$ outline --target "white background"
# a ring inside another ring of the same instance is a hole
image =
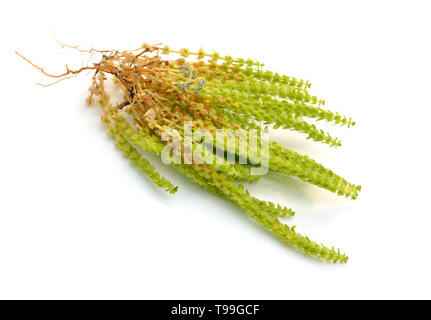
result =
[[[1,3],[1,14],[0,226],[0,298],[192,298],[196,299],[219,298],[276,299],[311,298],[430,298],[430,165],[431,7],[428,1],[71,1],[10,1]],[[329,127],[331,133],[341,138],[343,146],[337,149],[309,141],[299,134],[275,132],[276,139],[285,145],[313,157],[349,180],[364,187],[357,201],[348,201],[292,178],[269,176],[251,187],[252,194],[293,207],[298,215],[284,221],[312,239],[339,248],[351,257],[346,265],[336,265],[318,262],[285,247],[233,205],[202,190],[171,169],[157,164],[159,170],[181,188],[175,196],[160,191],[122,156],[99,122],[97,110],[84,104],[91,78],[86,74],[48,88],[34,85],[49,80],[14,54],[17,49],[52,73],[63,73],[65,62],[72,68],[87,64],[87,58],[76,52],[59,48],[51,36],[53,32],[63,42],[84,47],[130,49],[144,42],[169,44],[172,48],[213,49],[238,57],[252,58],[264,62],[269,69],[312,81],[312,93],[325,98],[329,109],[354,117],[358,124],[353,129]]]

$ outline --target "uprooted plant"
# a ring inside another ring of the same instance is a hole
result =
[[[233,132],[240,129],[247,133],[256,129],[258,145],[263,145],[262,125],[299,131],[306,134],[309,139],[333,146],[341,146],[340,142],[304,119],[324,120],[349,127],[355,124],[352,120],[322,108],[325,102],[309,93],[310,83],[291,77],[263,70],[263,65],[252,60],[245,60],[203,51],[192,52],[187,49],[174,51],[167,47],[146,44],[136,50],[123,51],[109,50],[87,50],[101,56],[100,62],[71,71],[67,66],[63,74],[50,74],[18,53],[24,59],[49,77],[57,78],[56,82],[75,76],[85,70],[94,70],[88,103],[98,102],[102,110],[101,120],[123,154],[161,188],[173,194],[178,188],[158,173],[150,162],[141,155],[140,148],[160,156],[173,140],[162,136],[170,130],[177,130],[180,143],[169,152],[178,154],[181,161],[170,162],[172,166],[205,189],[238,205],[252,218],[287,244],[295,247],[310,255],[332,262],[346,262],[349,258],[339,251],[314,242],[296,232],[295,228],[279,222],[279,217],[291,216],[295,213],[290,209],[252,197],[240,182],[256,182],[261,176],[253,172],[259,165],[274,173],[293,176],[342,196],[355,200],[361,187],[350,183],[310,158],[288,149],[273,141],[267,143],[268,158],[266,163],[257,161],[256,156],[263,157],[262,148],[253,156],[251,151],[240,147],[240,135],[226,134],[227,138],[233,137],[234,147],[222,152],[206,139],[205,145],[185,134],[183,128],[190,123],[192,133],[204,129],[212,133],[222,132]],[[104,84],[110,79],[124,92],[124,101],[118,105],[112,102]],[[199,155],[209,152],[212,162],[200,161]],[[232,163],[226,160],[232,156],[246,161]]]

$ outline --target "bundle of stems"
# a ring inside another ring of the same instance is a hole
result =
[[[182,161],[174,161],[169,164],[207,190],[236,204],[258,223],[273,233],[284,242],[308,255],[332,262],[346,262],[349,258],[338,250],[319,244],[300,234],[293,228],[279,221],[279,217],[291,216],[295,214],[291,209],[266,201],[260,200],[250,195],[241,182],[256,182],[261,175],[253,173],[259,163],[249,151],[241,149],[239,141],[240,135],[233,135],[234,147],[221,153],[214,146],[213,141],[193,139],[186,145],[185,125],[190,124],[192,133],[204,129],[216,135],[219,131],[230,132],[256,130],[258,143],[262,145],[263,126],[293,130],[306,134],[309,139],[336,147],[341,145],[340,141],[309,123],[305,119],[322,120],[349,127],[355,124],[352,120],[322,108],[325,102],[309,93],[310,82],[263,70],[263,64],[255,61],[222,56],[218,52],[207,53],[201,49],[195,52],[185,49],[175,51],[166,46],[144,44],[139,49],[126,51],[108,50],[87,50],[101,56],[100,62],[72,71],[66,65],[66,72],[56,75],[48,73],[18,53],[24,59],[49,77],[57,78],[56,82],[75,76],[85,70],[94,70],[88,100],[90,104],[98,103],[102,111],[101,120],[123,154],[157,185],[170,193],[175,193],[178,188],[157,172],[152,164],[139,152],[141,148],[161,157],[167,145],[172,143],[173,137],[167,138],[163,135],[176,129],[180,145],[170,150],[170,154],[177,153]],[[355,199],[362,187],[350,183],[330,170],[308,157],[288,149],[270,140],[267,144],[268,160],[266,164],[260,163],[260,167],[266,166],[267,171],[295,177],[348,198]],[[105,85],[107,81],[111,81],[122,90],[124,101],[114,105]],[[228,162],[228,157],[243,161]],[[201,161],[209,155],[212,162]],[[257,156],[262,157],[262,149],[258,149]]]

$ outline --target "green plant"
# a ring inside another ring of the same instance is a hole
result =
[[[310,83],[295,78],[264,70],[259,62],[222,56],[216,52],[207,54],[202,49],[194,53],[185,48],[175,52],[169,48],[144,44],[140,49],[127,51],[104,50],[89,50],[101,54],[101,60],[93,65],[76,70],[67,69],[64,74],[51,75],[19,55],[48,76],[58,78],[58,81],[74,76],[85,70],[94,70],[88,103],[98,102],[102,110],[102,121],[124,155],[160,187],[173,194],[178,188],[158,173],[150,162],[136,148],[142,148],[159,156],[172,140],[163,139],[163,134],[172,129],[181,132],[179,138],[183,144],[187,138],[182,131],[186,123],[192,123],[192,133],[205,129],[215,134],[221,130],[258,130],[258,144],[263,144],[261,124],[295,130],[306,134],[309,139],[336,147],[341,145],[340,141],[305,121],[305,118],[324,120],[349,127],[355,124],[352,120],[322,108],[325,102],[309,93]],[[295,228],[279,222],[279,217],[291,216],[295,213],[290,209],[254,198],[240,182],[253,182],[261,178],[250,171],[259,164],[249,150],[241,150],[237,135],[235,149],[220,155],[215,148],[210,148],[212,163],[200,163],[195,159],[187,159],[186,147],[180,148],[181,163],[170,164],[205,189],[236,204],[261,225],[275,234],[284,242],[301,250],[306,254],[333,262],[346,262],[349,258],[339,251],[314,242],[296,232]],[[270,171],[295,177],[345,197],[356,199],[361,187],[350,183],[330,170],[308,157],[283,147],[275,142],[268,142],[269,156],[267,166]],[[108,77],[124,92],[124,102],[118,105],[113,104],[105,87]],[[229,163],[225,160],[233,153],[236,158],[245,157],[247,161],[240,163]],[[192,140],[189,151],[201,153],[199,141]]]

